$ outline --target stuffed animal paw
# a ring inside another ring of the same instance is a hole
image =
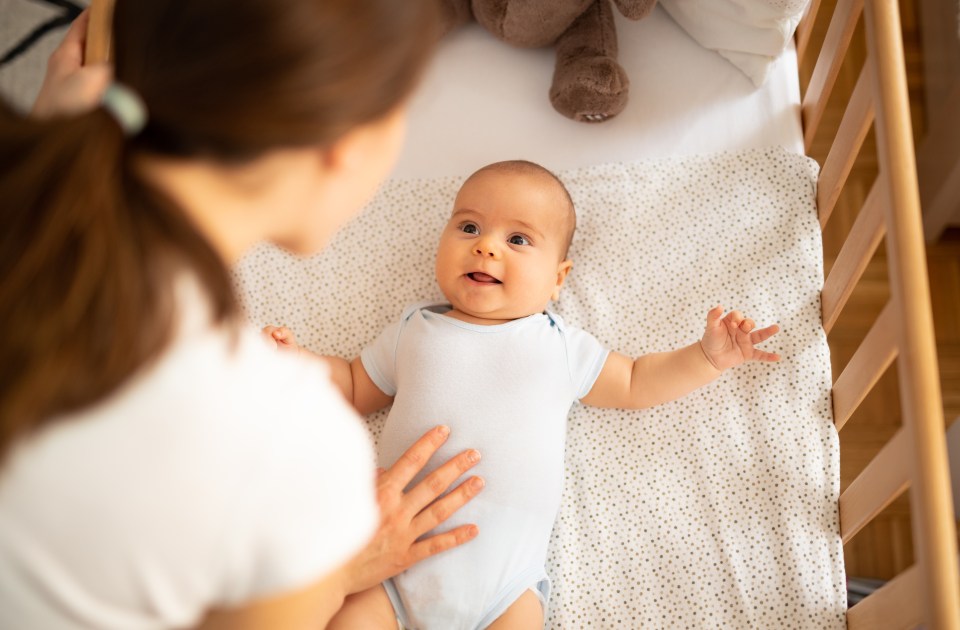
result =
[[[505,43],[525,47],[555,46],[557,54],[555,70],[549,97],[556,110],[571,119],[584,122],[601,122],[615,116],[623,110],[628,100],[629,79],[617,60],[617,41],[612,4],[626,17],[637,20],[649,15],[657,0],[440,0],[449,29],[472,18]]]

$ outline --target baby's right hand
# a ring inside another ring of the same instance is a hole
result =
[[[265,326],[262,330],[263,335],[274,342],[279,350],[288,351],[299,353],[300,349],[295,340],[294,333],[287,328],[282,326]]]

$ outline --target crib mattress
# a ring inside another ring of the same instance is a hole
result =
[[[680,28],[661,7],[657,7],[647,18],[636,23],[616,14],[620,48],[619,58],[631,81],[630,100],[624,113],[600,125],[572,122],[554,111],[547,98],[554,67],[554,51],[521,49],[503,44],[474,24],[452,33],[442,42],[423,83],[411,102],[409,137],[395,173],[395,177],[430,177],[467,174],[486,162],[523,157],[555,170],[618,161],[778,146],[797,153],[803,152],[796,54],[791,46],[775,63],[765,84],[758,90],[746,76],[718,54],[701,47]]]
[[[761,325],[778,322],[783,331],[763,346],[782,355],[782,363],[741,365],[692,395],[652,409],[626,412],[574,406],[568,421],[564,495],[551,542],[548,569],[553,585],[547,620],[550,628],[844,628],[845,601],[843,560],[838,521],[839,448],[831,417],[829,352],[820,321],[819,293],[822,283],[822,250],[815,206],[816,163],[780,147],[564,169],[559,171],[577,205],[579,226],[570,251],[575,267],[555,306],[564,319],[595,334],[605,345],[629,355],[677,348],[701,337],[706,310],[718,303],[744,310]],[[300,260],[268,246],[255,250],[237,269],[242,294],[253,322],[287,324],[313,350],[352,358],[410,303],[441,297],[433,279],[434,250],[462,176],[389,180],[358,219],[347,226],[322,255]],[[371,420],[375,435],[384,417],[382,413]]]

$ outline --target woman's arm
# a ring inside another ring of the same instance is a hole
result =
[[[775,325],[755,331],[755,323],[735,310],[723,316],[723,307],[718,306],[708,312],[705,333],[700,341],[677,350],[643,355],[635,360],[618,353],[611,352],[592,389],[581,401],[585,404],[601,407],[634,409],[650,407],[679,398],[715,379],[726,369],[747,361],[779,361],[779,356],[753,347],[778,332],[779,328]]]
[[[211,611],[200,626],[199,630],[264,630],[277,628],[313,630],[322,629],[341,606],[346,595],[365,590],[427,558],[472,540],[479,533],[476,525],[463,525],[444,533],[421,539],[424,534],[439,525],[482,490],[483,480],[472,475],[439,501],[439,496],[479,461],[479,454],[473,450],[464,451],[435,470],[408,492],[403,490],[447,439],[450,429],[440,426],[426,433],[389,469],[381,473],[378,479],[377,497],[381,512],[381,524],[372,541],[346,565],[297,591],[250,603],[236,608]]]
[[[273,628],[281,628],[295,630],[317,630],[325,627],[329,621],[341,606],[346,595],[344,591],[346,568],[341,568],[298,591],[260,600],[236,608],[211,610],[196,630],[265,630]]]

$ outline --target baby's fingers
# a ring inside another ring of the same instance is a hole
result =
[[[780,330],[778,325],[774,324],[765,328],[757,330],[751,333],[750,334],[750,341],[754,344],[758,344],[768,339]]]
[[[728,313],[723,319],[723,320],[731,330],[738,328],[744,320],[744,318],[741,312],[735,310]]]
[[[283,326],[279,327],[275,327],[271,334],[271,335],[278,343],[290,344],[294,343],[294,336],[291,330]]]
[[[723,305],[717,305],[710,310],[707,314],[706,320],[707,328],[715,326],[721,318],[723,314]]]
[[[767,352],[760,350],[755,349],[754,352],[753,360],[760,361],[771,362],[775,362],[780,361],[781,358],[779,354]]]

